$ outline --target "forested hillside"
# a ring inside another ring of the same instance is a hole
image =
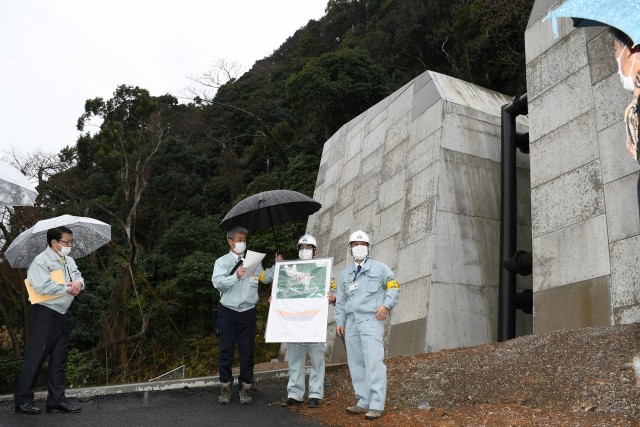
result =
[[[210,283],[214,260],[229,249],[217,225],[234,203],[256,192],[281,188],[295,190],[312,196],[323,143],[342,125],[424,71],[433,69],[513,96],[525,93],[524,31],[534,0],[329,0],[324,18],[309,21],[269,56],[255,63],[248,72],[236,76],[233,61],[220,61],[215,69],[197,79],[190,91],[193,100],[185,104],[172,95],[153,95],[143,88],[120,85],[109,99],[89,99],[77,124],[82,136],[59,153],[34,156],[21,164],[26,173],[39,178],[39,197],[35,207],[5,209],[0,225],[3,251],[20,232],[41,219],[66,213],[97,218],[112,225],[113,242],[78,262],[88,285],[70,311],[72,331],[67,378],[70,386],[147,380],[185,363],[187,376],[216,374],[217,342],[212,333],[211,309],[218,296]],[[0,358],[4,392],[12,392],[24,349],[28,300],[22,282],[27,271],[12,269],[6,261],[0,262],[0,319]],[[259,310],[257,363],[277,356],[279,345],[263,345],[269,287],[264,285]],[[294,241],[304,232],[304,222],[277,228],[278,238],[285,257],[295,257]],[[273,254],[274,245],[271,231],[251,235],[248,248]],[[95,131],[89,123],[101,123]]]

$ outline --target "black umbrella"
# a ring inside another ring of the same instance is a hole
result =
[[[309,197],[296,191],[286,190],[273,190],[263,192],[247,197],[235,205],[227,214],[219,225],[220,230],[227,231],[236,226],[241,226],[250,231],[259,231],[271,227],[277,249],[278,248],[274,227],[296,221],[303,220],[320,209],[321,204]]]

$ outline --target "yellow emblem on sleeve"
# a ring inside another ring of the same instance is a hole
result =
[[[330,284],[330,288],[331,290],[335,290],[337,287],[335,280],[331,280]]]
[[[265,271],[264,271],[260,274],[259,279],[259,281],[264,283],[265,273]]]
[[[387,285],[387,290],[392,289],[399,289],[399,285],[397,280],[392,280],[388,282],[387,281],[386,287]]]

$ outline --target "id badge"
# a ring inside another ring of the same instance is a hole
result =
[[[257,283],[255,284],[259,283],[259,279],[258,276],[250,276],[249,281],[250,279],[250,283]]]
[[[358,289],[358,284],[357,282],[353,282],[349,285],[348,290],[350,292],[354,291]]]

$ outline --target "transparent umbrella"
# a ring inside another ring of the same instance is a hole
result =
[[[556,39],[558,35],[557,18],[562,17],[569,17],[573,19],[574,27],[601,26],[606,25],[614,27],[623,32],[630,37],[635,45],[640,42],[640,6],[637,0],[566,0],[548,12],[546,19],[551,19],[553,35]]]
[[[5,251],[5,257],[13,268],[27,268],[36,256],[47,247],[46,236],[48,230],[60,226],[65,226],[72,230],[74,244],[70,256],[74,258],[78,258],[88,255],[111,240],[111,226],[101,221],[91,218],[66,215],[39,221],[34,226],[20,234]]]
[[[0,161],[0,207],[11,206],[32,206],[38,194],[33,185],[21,172],[11,165],[5,162]]]

